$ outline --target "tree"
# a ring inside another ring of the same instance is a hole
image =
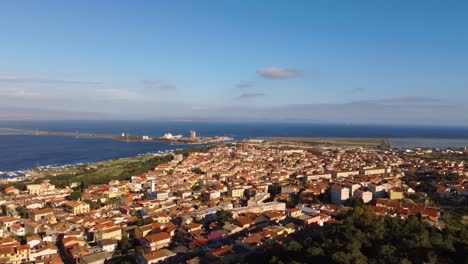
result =
[[[201,186],[197,184],[195,186],[194,184],[191,188],[192,191],[199,191],[201,188]]]
[[[352,197],[348,199],[347,199],[344,204],[344,205],[352,207],[355,207],[364,205],[364,202],[361,198],[357,197]]]
[[[27,219],[28,217],[28,209],[26,207],[22,206],[18,206],[17,208],[16,206],[16,210],[20,217],[24,219]]]
[[[456,216],[451,212],[445,216],[447,227],[442,231],[414,217],[404,219],[393,217],[378,217],[366,206],[357,205],[345,215],[343,224],[330,226],[326,228],[298,231],[295,235],[300,241],[311,240],[304,249],[299,241],[292,240],[284,245],[274,244],[267,250],[254,256],[259,259],[265,258],[275,263],[290,263],[294,261],[301,263],[467,263],[468,257],[466,253],[468,249],[468,227],[461,222],[466,212],[458,212]],[[274,254],[275,258],[269,257]]]
[[[121,254],[127,254],[129,250],[133,249],[133,245],[129,239],[125,236],[123,236],[121,240],[118,243],[118,250],[119,250]]]
[[[220,225],[222,225],[226,222],[232,220],[233,216],[232,212],[231,211],[223,210],[224,209],[217,211],[216,214],[217,220]]]
[[[93,200],[86,199],[82,202],[84,202],[90,205],[90,209],[93,210],[100,208],[100,204],[97,202],[91,201]]]
[[[196,174],[203,174],[204,173],[200,168],[196,167],[197,168],[193,168],[191,171]]]
[[[298,242],[294,240],[292,240],[284,246],[284,249],[289,252],[296,252],[294,253],[300,252],[303,248],[303,246]]]
[[[76,201],[81,199],[82,195],[82,192],[80,191],[73,191],[71,194],[65,197],[68,200],[72,200]]]
[[[135,249],[135,253],[139,254],[143,254],[144,252],[144,248],[141,246],[136,246]]]
[[[270,197],[273,201],[274,199],[277,195],[281,193],[281,186],[279,184],[275,183],[274,185],[270,185],[268,188],[268,192],[270,195]]]

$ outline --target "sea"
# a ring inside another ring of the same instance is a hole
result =
[[[439,148],[456,147],[468,147],[468,127],[414,126],[375,125],[279,123],[257,122],[212,122],[190,121],[183,122],[153,121],[0,121],[0,128],[13,128],[44,131],[52,131],[106,134],[122,134],[156,137],[160,137],[166,133],[177,135],[189,136],[191,130],[196,131],[198,136],[227,136],[236,140],[278,137],[318,137],[341,138],[386,138],[392,146],[405,148],[414,147],[435,147]],[[128,142],[102,138],[87,138],[60,136],[45,136],[0,134],[0,174],[10,171],[20,171],[42,166],[60,166],[87,163],[153,153],[157,153],[190,147],[186,145],[157,142]]]

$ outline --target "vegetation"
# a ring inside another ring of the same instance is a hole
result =
[[[191,171],[196,174],[203,174],[204,173],[200,168],[196,167],[197,168],[193,168]]]
[[[197,191],[201,190],[201,186],[197,184],[195,186],[194,184],[191,188],[192,191]]]
[[[107,184],[112,180],[129,180],[132,176],[145,173],[160,164],[168,162],[173,159],[173,155],[166,155],[164,156],[142,156],[130,158],[124,158],[115,160],[100,162],[88,165],[82,165],[77,167],[43,171],[45,177],[34,181],[13,183],[4,185],[0,185],[0,189],[3,189],[11,185],[22,190],[26,190],[26,184],[35,183],[39,183],[45,180],[48,180],[58,188],[64,188],[68,186],[73,182],[80,182],[82,189],[87,188],[87,186],[95,184]]]
[[[220,225],[223,225],[224,223],[233,219],[233,215],[231,211],[223,210],[221,210],[216,212],[217,220]]]
[[[129,251],[133,250],[134,248],[132,241],[130,241],[128,237],[124,236],[123,236],[121,240],[118,243],[117,249],[116,253],[119,254],[125,255],[129,253]]]
[[[385,217],[381,218],[377,216],[365,206],[357,206],[346,214],[343,225],[331,226],[299,232],[292,240],[281,245],[274,245],[259,251],[248,259],[248,262],[259,262],[262,258],[264,263],[468,263],[468,229],[466,225],[458,223],[457,215],[453,215],[453,219],[448,221],[447,228],[441,231],[434,227],[413,217],[404,220],[397,218]],[[453,224],[452,220],[459,224]]]
[[[19,215],[21,218],[26,219],[28,218],[28,209],[26,207],[22,206],[18,206],[17,208],[16,206],[16,211]]]
[[[73,191],[71,194],[65,197],[67,200],[71,200],[76,201],[80,200],[82,196],[82,192],[80,191]]]
[[[99,202],[95,202],[91,200],[87,199],[86,199],[82,202],[84,202],[90,205],[90,209],[93,210],[97,209],[101,207],[101,204]]]
[[[359,206],[363,206],[364,205],[364,201],[361,198],[357,197],[352,197],[348,199],[347,199],[344,204],[346,206],[355,207]]]
[[[274,200],[277,195],[281,193],[281,186],[277,183],[276,183],[273,185],[268,186],[268,192],[270,195],[270,199],[273,200]]]

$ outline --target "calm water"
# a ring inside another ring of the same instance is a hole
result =
[[[283,136],[306,137],[354,137],[377,138],[391,138],[391,145],[409,147],[420,146],[449,147],[454,146],[461,147],[468,146],[468,128],[456,127],[367,126],[363,125],[304,124],[243,123],[184,122],[158,122],[150,121],[146,122],[120,121],[78,121],[30,122],[5,122],[1,121],[0,127],[6,127],[50,131],[56,131],[88,133],[106,133],[119,134],[123,132],[133,135],[148,135],[152,137],[159,137],[168,132],[188,136],[190,130],[196,130],[199,136],[225,135],[238,139]],[[83,138],[48,136],[0,135],[0,171],[20,170],[34,167],[38,165],[59,165],[91,162],[130,156],[151,152],[152,153],[184,147],[179,145],[172,145],[165,143],[143,142],[125,142],[109,139]]]
[[[26,169],[38,166],[51,165],[60,165],[80,163],[86,163],[124,157],[129,157],[147,153],[154,153],[161,151],[176,149],[186,147],[183,145],[171,145],[167,143],[153,142],[128,142],[109,139],[89,138],[80,138],[56,136],[37,136],[15,135],[2,135],[0,138],[0,171],[6,171]]]

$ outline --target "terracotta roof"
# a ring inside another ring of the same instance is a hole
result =
[[[171,238],[170,234],[166,232],[160,232],[155,234],[154,234],[144,237],[147,240],[151,243],[160,241],[164,240],[169,239]]]

